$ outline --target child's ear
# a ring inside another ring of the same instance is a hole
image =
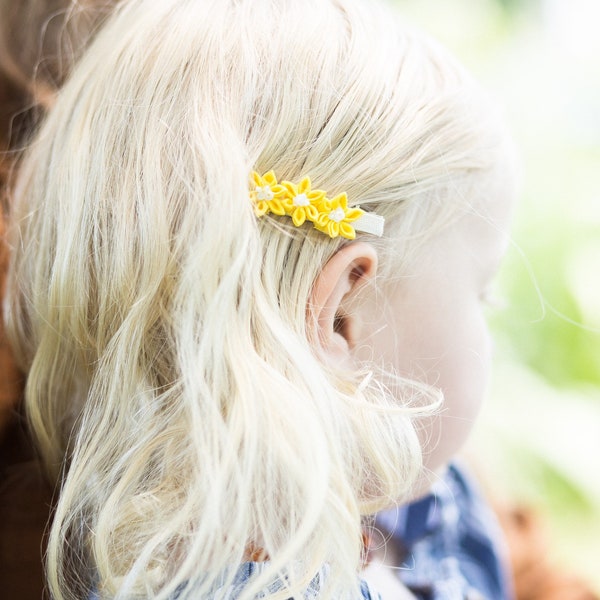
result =
[[[349,357],[349,351],[356,343],[360,322],[354,311],[348,311],[348,305],[360,287],[374,278],[377,270],[377,254],[373,246],[364,242],[353,242],[341,248],[329,260],[316,278],[307,310],[307,315],[311,330],[310,334],[314,337],[320,348],[332,357],[337,364]]]

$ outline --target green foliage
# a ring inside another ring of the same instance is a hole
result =
[[[495,2],[501,6],[503,10],[509,13],[514,13],[523,9],[539,3],[537,0],[495,0]]]

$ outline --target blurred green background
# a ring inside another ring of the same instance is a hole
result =
[[[408,18],[446,44],[500,100],[521,157],[522,178],[512,244],[498,280],[498,293],[505,307],[490,314],[496,341],[495,374],[489,401],[470,445],[487,485],[497,495],[532,506],[549,521],[550,539],[548,546],[556,562],[586,578],[600,593],[600,33],[600,0],[394,0]]]

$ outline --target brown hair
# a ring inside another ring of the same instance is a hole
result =
[[[0,291],[0,301],[3,297],[7,256],[3,241],[5,217],[8,211],[8,181],[29,135],[34,131],[36,122],[52,104],[56,93],[79,55],[93,36],[95,30],[118,0],[23,0],[19,2],[0,0]],[[0,432],[2,431],[20,397],[20,378],[4,336],[3,324],[0,318]]]
[[[68,74],[72,65],[93,35],[95,30],[118,0],[24,0],[17,2],[10,0],[0,0],[0,188],[4,188],[11,168],[19,154],[19,148],[34,128],[39,117],[53,102],[54,96]],[[6,207],[5,197],[2,193],[4,211]]]
[[[95,29],[118,0],[0,0],[0,304],[4,294],[4,285],[8,256],[4,241],[5,219],[8,209],[8,181],[38,120],[52,104],[55,94],[62,84],[76,59]],[[0,500],[5,517],[0,524],[0,551],[0,580],[6,597],[18,597],[24,600],[38,600],[45,597],[41,550],[45,545],[42,540],[52,499],[52,489],[40,476],[31,445],[20,420],[13,417],[22,394],[23,378],[14,363],[12,352],[5,337],[0,313],[0,468],[4,474]],[[20,550],[18,557],[14,557],[11,549],[17,544]]]

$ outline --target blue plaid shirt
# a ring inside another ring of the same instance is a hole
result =
[[[494,515],[481,496],[474,483],[462,466],[451,465],[442,480],[435,484],[431,494],[419,501],[380,513],[376,519],[376,524],[389,539],[388,543],[398,559],[397,575],[419,600],[508,600],[514,597],[506,563],[502,537]]]
[[[237,571],[232,585],[227,588],[226,598],[233,600],[239,596],[250,577],[257,575],[267,564],[263,562],[249,562],[241,565]],[[304,593],[304,600],[317,600],[320,592],[321,581],[326,580],[328,569],[326,564],[315,576]],[[358,600],[381,600],[380,595],[373,591],[365,581],[360,581],[360,587],[361,595]],[[265,593],[272,593],[282,588],[282,582],[278,581],[265,589]],[[218,588],[215,595],[220,597],[225,588]]]
[[[214,591],[211,596],[233,600],[238,598],[251,577],[258,575],[265,567],[268,564],[264,562],[248,562],[242,564],[237,570],[232,583],[226,583],[227,579],[224,573],[221,585],[217,583]],[[328,568],[325,564],[315,576],[304,593],[304,600],[317,600],[320,592],[321,583],[327,576]],[[360,580],[360,595],[356,600],[382,600],[379,594],[371,589],[367,582]],[[276,581],[265,589],[263,592],[258,594],[257,599],[267,594],[272,593],[281,589],[283,585],[281,581]],[[94,591],[88,596],[88,600],[100,600],[98,593]],[[176,592],[173,598],[175,600],[179,597],[179,593]]]

